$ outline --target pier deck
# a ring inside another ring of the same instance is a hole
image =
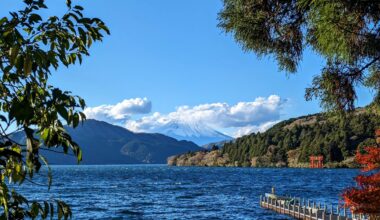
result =
[[[294,199],[289,198],[288,200],[282,199],[286,197],[279,198],[281,199],[272,198],[276,196],[260,196],[260,207],[271,210],[281,214],[284,214],[292,217],[296,219],[309,220],[361,220],[368,219],[364,216],[358,215],[353,215],[345,209],[336,208],[335,213],[331,205],[329,211],[326,206],[323,207],[319,204],[307,202],[304,200],[293,198]]]

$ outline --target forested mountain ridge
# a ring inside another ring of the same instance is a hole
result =
[[[122,127],[114,125],[101,121],[88,119],[76,128],[65,127],[71,136],[79,145],[83,152],[83,159],[81,164],[124,164],[159,163],[161,164],[166,162],[166,158],[172,155],[193,151],[198,151],[203,149],[190,141],[179,141],[173,138],[161,134],[147,133],[134,133]],[[46,147],[40,146],[41,154],[47,158],[53,164],[77,164],[76,158],[72,156],[50,151],[51,150],[58,151],[54,148],[46,151]],[[22,143],[26,142],[24,133],[20,132],[13,135],[14,139]]]
[[[265,167],[270,166],[283,167],[287,166],[292,167],[298,167],[307,166],[309,155],[323,155],[328,166],[349,166],[353,165],[349,163],[356,151],[357,147],[368,145],[374,142],[374,132],[376,128],[380,127],[380,116],[365,109],[358,109],[352,114],[345,116],[333,116],[329,114],[322,113],[294,118],[283,121],[275,125],[265,132],[252,134],[238,138],[233,142],[226,143],[223,148],[217,151],[193,153],[172,157],[167,162],[172,165],[191,165],[222,166],[244,166]],[[207,161],[203,160],[207,157]]]

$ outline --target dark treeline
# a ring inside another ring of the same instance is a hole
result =
[[[279,163],[287,164],[289,159],[289,152],[296,151],[297,162],[308,162],[309,155],[323,155],[326,162],[339,162],[351,157],[355,154],[357,147],[368,145],[374,142],[374,130],[380,126],[380,116],[365,111],[361,109],[350,115],[342,117],[320,114],[311,115],[287,120],[279,123],[264,133],[251,134],[237,139],[233,142],[226,143],[222,150],[223,154],[227,153],[231,161],[235,162],[239,166],[249,166],[253,158],[258,158],[258,165],[274,164]]]

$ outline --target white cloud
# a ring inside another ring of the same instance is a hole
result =
[[[259,125],[251,125],[239,128],[233,133],[233,135],[235,138],[239,137],[253,133],[262,132],[264,132],[280,121],[278,120],[274,121],[271,121],[263,123]]]
[[[124,121],[130,118],[131,115],[136,114],[146,114],[151,112],[152,104],[147,98],[136,98],[132,99],[126,99],[114,105],[103,105],[95,107],[90,107],[85,109],[84,112],[88,118],[101,120],[106,121],[117,122]]]
[[[142,117],[141,119],[135,120],[128,120],[126,123],[126,128],[136,132],[156,132],[169,123],[177,121],[191,123],[198,123],[207,125],[216,129],[231,128],[236,128],[236,132],[234,132],[234,136],[247,134],[249,132],[262,131],[267,128],[280,118],[280,113],[286,101],[276,95],[272,95],[267,98],[260,97],[251,102],[240,102],[231,106],[226,103],[219,103],[203,104],[193,107],[185,106],[181,106],[176,109],[176,111],[166,114],[161,114],[157,112],[149,116]]]

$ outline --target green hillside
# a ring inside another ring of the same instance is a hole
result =
[[[294,167],[298,167],[307,166],[309,155],[323,155],[325,159],[325,163],[330,166],[349,166],[348,163],[352,158],[358,146],[368,145],[374,142],[374,129],[380,127],[380,116],[375,114],[370,113],[363,109],[359,109],[354,113],[348,116],[341,117],[322,114],[309,115],[282,121],[263,133],[252,134],[238,138],[233,142],[226,143],[222,149],[217,153],[211,152],[207,155],[203,152],[196,156],[194,153],[180,156],[171,160],[172,165],[196,165],[200,164],[213,165],[213,160],[218,161],[217,166],[252,166],[259,167],[274,166],[281,167],[285,166]],[[220,164],[220,157],[223,157],[224,164]],[[208,162],[201,162],[202,158],[207,158]],[[209,155],[218,155],[213,157]]]

